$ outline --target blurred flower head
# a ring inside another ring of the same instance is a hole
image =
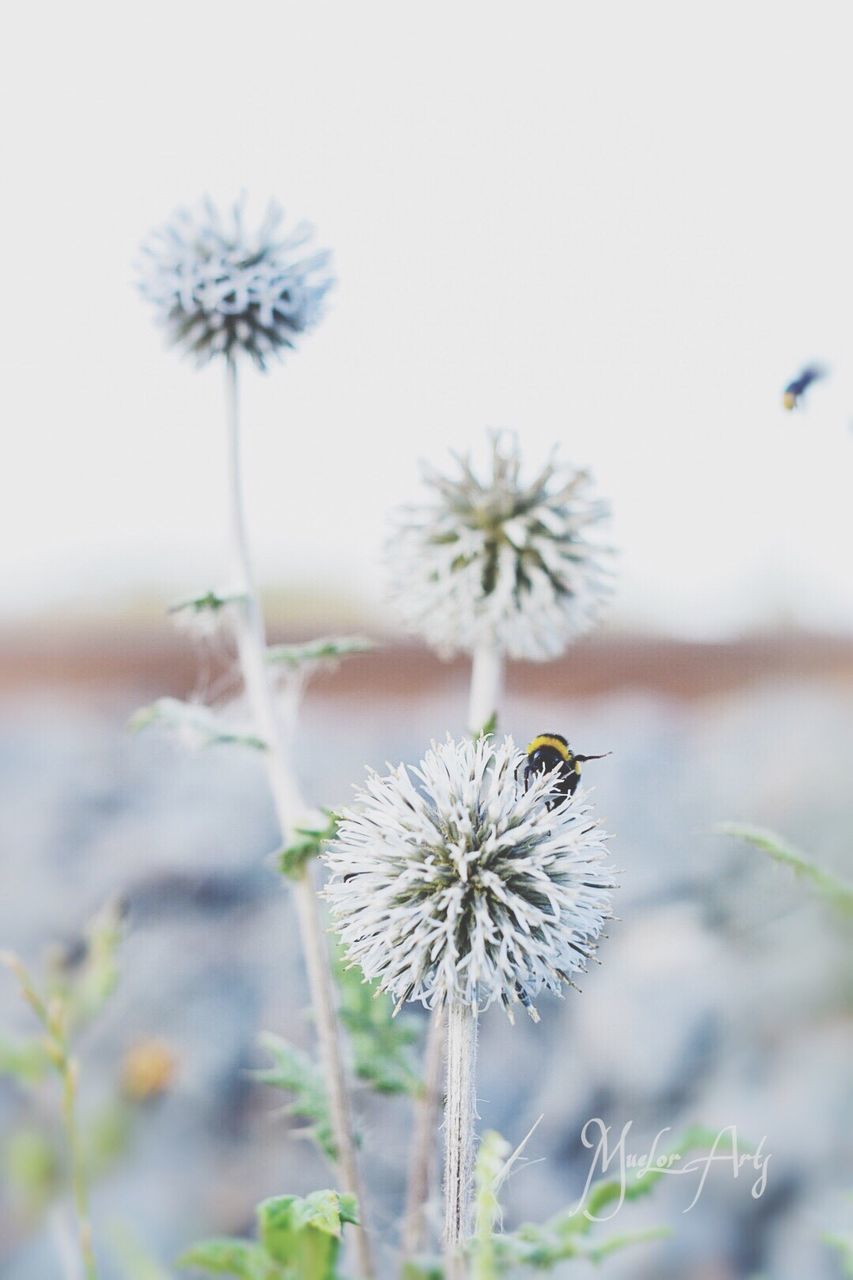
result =
[[[244,200],[238,201],[229,212],[221,213],[208,198],[196,210],[180,209],[167,224],[152,232],[142,247],[139,284],[142,294],[153,303],[172,343],[193,354],[201,365],[217,356],[247,355],[263,370],[269,357],[295,345],[296,338],[312,326],[319,317],[323,300],[332,283],[328,251],[307,251],[313,231],[304,222],[285,234],[282,229],[283,213],[272,201],[256,229],[246,226]]]
[[[138,1042],[127,1051],[123,1059],[121,1081],[124,1094],[132,1101],[144,1102],[166,1093],[173,1083],[177,1065],[174,1053],[166,1043],[161,1040],[152,1038]]]
[[[611,550],[588,536],[609,513],[607,504],[593,496],[588,473],[558,462],[553,454],[531,479],[523,479],[519,442],[514,433],[490,434],[490,459],[482,475],[468,457],[454,457],[458,468],[453,476],[427,468],[423,477],[435,496],[430,503],[401,510],[388,550],[394,597],[405,623],[442,653],[474,650],[482,644],[495,645],[512,657],[546,659],[559,655],[570,641],[593,625],[609,586],[607,564]]]
[[[612,876],[602,833],[581,791],[565,798],[555,790],[555,773],[535,775],[526,789],[516,775],[526,757],[508,737],[501,744],[482,738],[433,745],[417,770],[400,766],[384,776],[371,772],[352,809],[346,810],[325,858],[333,874],[326,889],[336,927],[350,959],[398,1001],[419,1000],[430,1007],[457,1000],[483,1009],[499,998],[508,1010],[518,1000],[536,1016],[531,1001],[542,988],[559,991],[575,972],[583,970],[611,909]]]

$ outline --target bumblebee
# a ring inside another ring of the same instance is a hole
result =
[[[529,786],[535,775],[557,770],[554,789],[558,796],[549,802],[549,809],[564,798],[574,794],[580,780],[582,762],[604,758],[609,752],[602,755],[585,755],[574,753],[563,736],[555,733],[544,733],[536,736],[526,748],[527,760],[524,767],[524,779],[525,787]]]
[[[826,370],[820,366],[815,365],[805,367],[796,378],[791,381],[785,388],[783,392],[783,405],[786,410],[792,410],[798,407],[801,399],[812,384],[825,376]]]

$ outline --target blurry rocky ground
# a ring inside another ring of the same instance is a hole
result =
[[[506,1227],[558,1211],[580,1195],[591,1159],[578,1138],[584,1121],[598,1115],[617,1132],[632,1120],[629,1149],[644,1152],[659,1129],[736,1126],[742,1142],[764,1141],[770,1157],[765,1195],[752,1199],[753,1174],[716,1168],[691,1213],[695,1177],[668,1178],[649,1200],[626,1206],[601,1234],[667,1224],[672,1239],[638,1247],[605,1263],[605,1274],[642,1280],[725,1280],[750,1277],[823,1280],[841,1273],[821,1235],[847,1225],[851,1129],[849,956],[826,908],[784,870],[711,831],[721,819],[771,825],[829,867],[849,872],[853,823],[853,643],[794,636],[730,645],[694,645],[610,637],[578,648],[564,663],[513,667],[503,727],[524,743],[537,730],[564,731],[580,751],[614,753],[587,771],[622,874],[615,922],[581,993],[542,1002],[540,1026],[491,1011],[482,1020],[480,1091],[481,1122],[516,1143],[544,1116],[504,1194]],[[102,1241],[124,1225],[165,1262],[198,1236],[251,1229],[253,1204],[265,1196],[328,1185],[322,1161],[281,1112],[282,1097],[246,1074],[264,1061],[256,1036],[267,1027],[307,1047],[311,1033],[292,904],[267,859],[277,844],[273,818],[258,759],[244,749],[216,747],[188,755],[153,732],[134,737],[124,730],[130,711],[156,694],[192,691],[194,661],[188,641],[163,631],[109,635],[81,632],[6,638],[0,684],[0,799],[4,868],[0,940],[34,963],[53,939],[73,944],[86,920],[111,894],[128,904],[119,989],[79,1046],[84,1065],[83,1109],[91,1118],[114,1087],[123,1053],[146,1036],[167,1042],[178,1066],[169,1092],[139,1111],[124,1153],[95,1186],[93,1214]],[[394,648],[350,660],[337,674],[318,678],[309,693],[297,754],[307,793],[319,804],[340,804],[368,765],[417,759],[430,738],[464,728],[465,670],[414,649]],[[361,1094],[359,1114],[376,1221],[390,1234],[399,1216],[410,1104]],[[0,1207],[3,1275],[9,1280],[60,1277],[49,1217],[26,1222],[9,1187]],[[8,1138],[40,1118],[17,1087],[0,1085],[0,1127]],[[11,1034],[32,1030],[9,978],[0,982],[1,1026]]]

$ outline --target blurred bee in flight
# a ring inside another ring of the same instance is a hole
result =
[[[783,393],[783,405],[785,409],[790,411],[800,406],[800,402],[805,393],[812,384],[826,375],[826,370],[818,365],[809,365],[802,369],[799,375],[786,386]]]
[[[554,786],[555,795],[548,803],[549,809],[565,798],[574,794],[580,780],[582,762],[603,758],[611,752],[600,755],[585,755],[574,753],[563,736],[555,733],[543,733],[535,737],[526,749],[527,760],[524,765],[524,778],[525,788],[529,786],[535,775],[557,770]]]

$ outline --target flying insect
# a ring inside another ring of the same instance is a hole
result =
[[[783,407],[790,411],[800,406],[800,402],[805,393],[812,384],[826,375],[826,370],[818,365],[809,365],[802,369],[798,376],[787,384],[783,392]]]
[[[562,799],[574,794],[580,780],[582,764],[589,760],[605,758],[610,752],[599,755],[584,755],[573,752],[564,736],[554,733],[544,733],[536,736],[526,748],[526,761],[524,767],[524,783],[527,788],[537,774],[557,771],[554,785],[555,797],[549,801],[548,808],[552,807]]]

